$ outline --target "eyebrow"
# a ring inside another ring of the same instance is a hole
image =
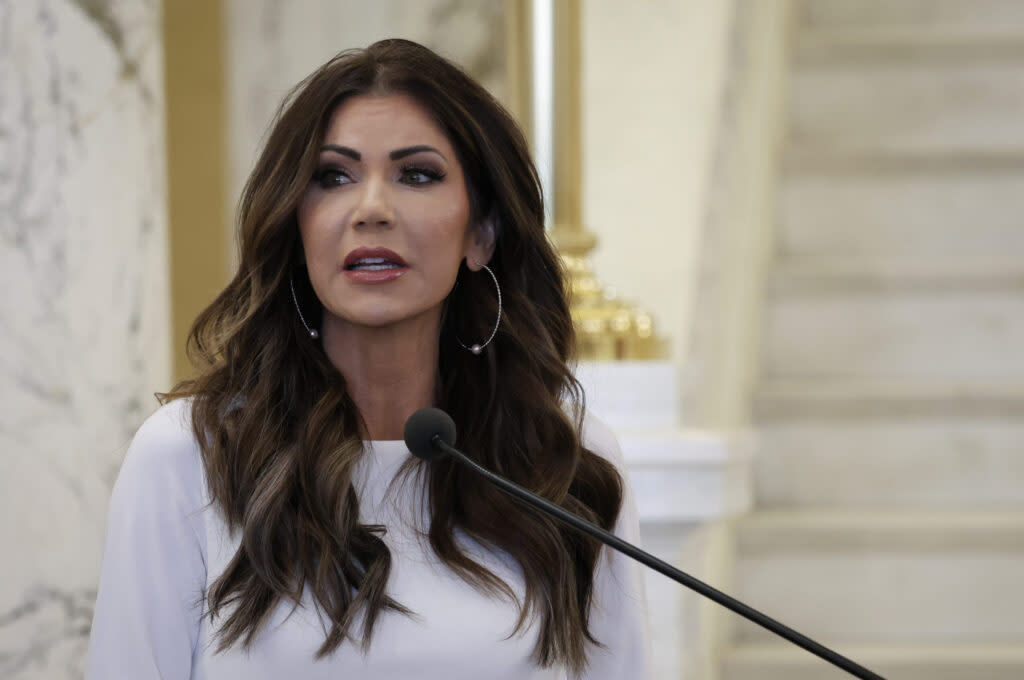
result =
[[[389,153],[390,160],[397,160],[416,153],[423,152],[430,152],[435,153],[443,159],[447,160],[441,152],[435,148],[427,145],[415,145],[394,150]],[[362,157],[361,153],[349,147],[332,144],[326,144],[321,147],[321,151],[333,151],[357,161],[360,161]]]

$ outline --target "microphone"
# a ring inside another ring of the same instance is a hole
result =
[[[447,413],[438,408],[425,408],[416,412],[407,420],[404,430],[405,443],[412,454],[425,461],[433,461],[449,455],[476,471],[511,496],[573,527],[723,606],[862,680],[886,680],[879,675],[720,591],[589,522],[577,516],[479,465],[453,446],[456,438],[456,425]]]

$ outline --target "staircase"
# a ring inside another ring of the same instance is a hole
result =
[[[1024,2],[1009,0],[806,0],[795,3],[789,103],[779,179],[775,258],[765,297],[760,381],[752,411],[763,444],[756,466],[756,511],[737,525],[733,592],[748,603],[892,680],[1019,680],[1024,677]],[[852,676],[740,619],[730,632],[720,671],[723,680],[825,680]]]

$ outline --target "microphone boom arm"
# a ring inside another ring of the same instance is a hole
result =
[[[847,658],[682,571],[614,535],[574,515],[563,508],[540,497],[483,467],[443,440],[440,435],[436,434],[430,440],[435,447],[452,456],[488,479],[502,490],[515,498],[543,511],[687,587],[842,669],[863,680],[886,680]]]

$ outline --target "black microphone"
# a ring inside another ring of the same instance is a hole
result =
[[[593,524],[577,516],[479,465],[453,446],[456,438],[456,424],[444,410],[427,407],[416,412],[407,420],[404,430],[404,439],[409,450],[420,459],[431,461],[449,455],[478,472],[511,496],[558,519],[731,610],[736,613],[863,680],[881,680],[885,679],[845,657],[716,589]]]

